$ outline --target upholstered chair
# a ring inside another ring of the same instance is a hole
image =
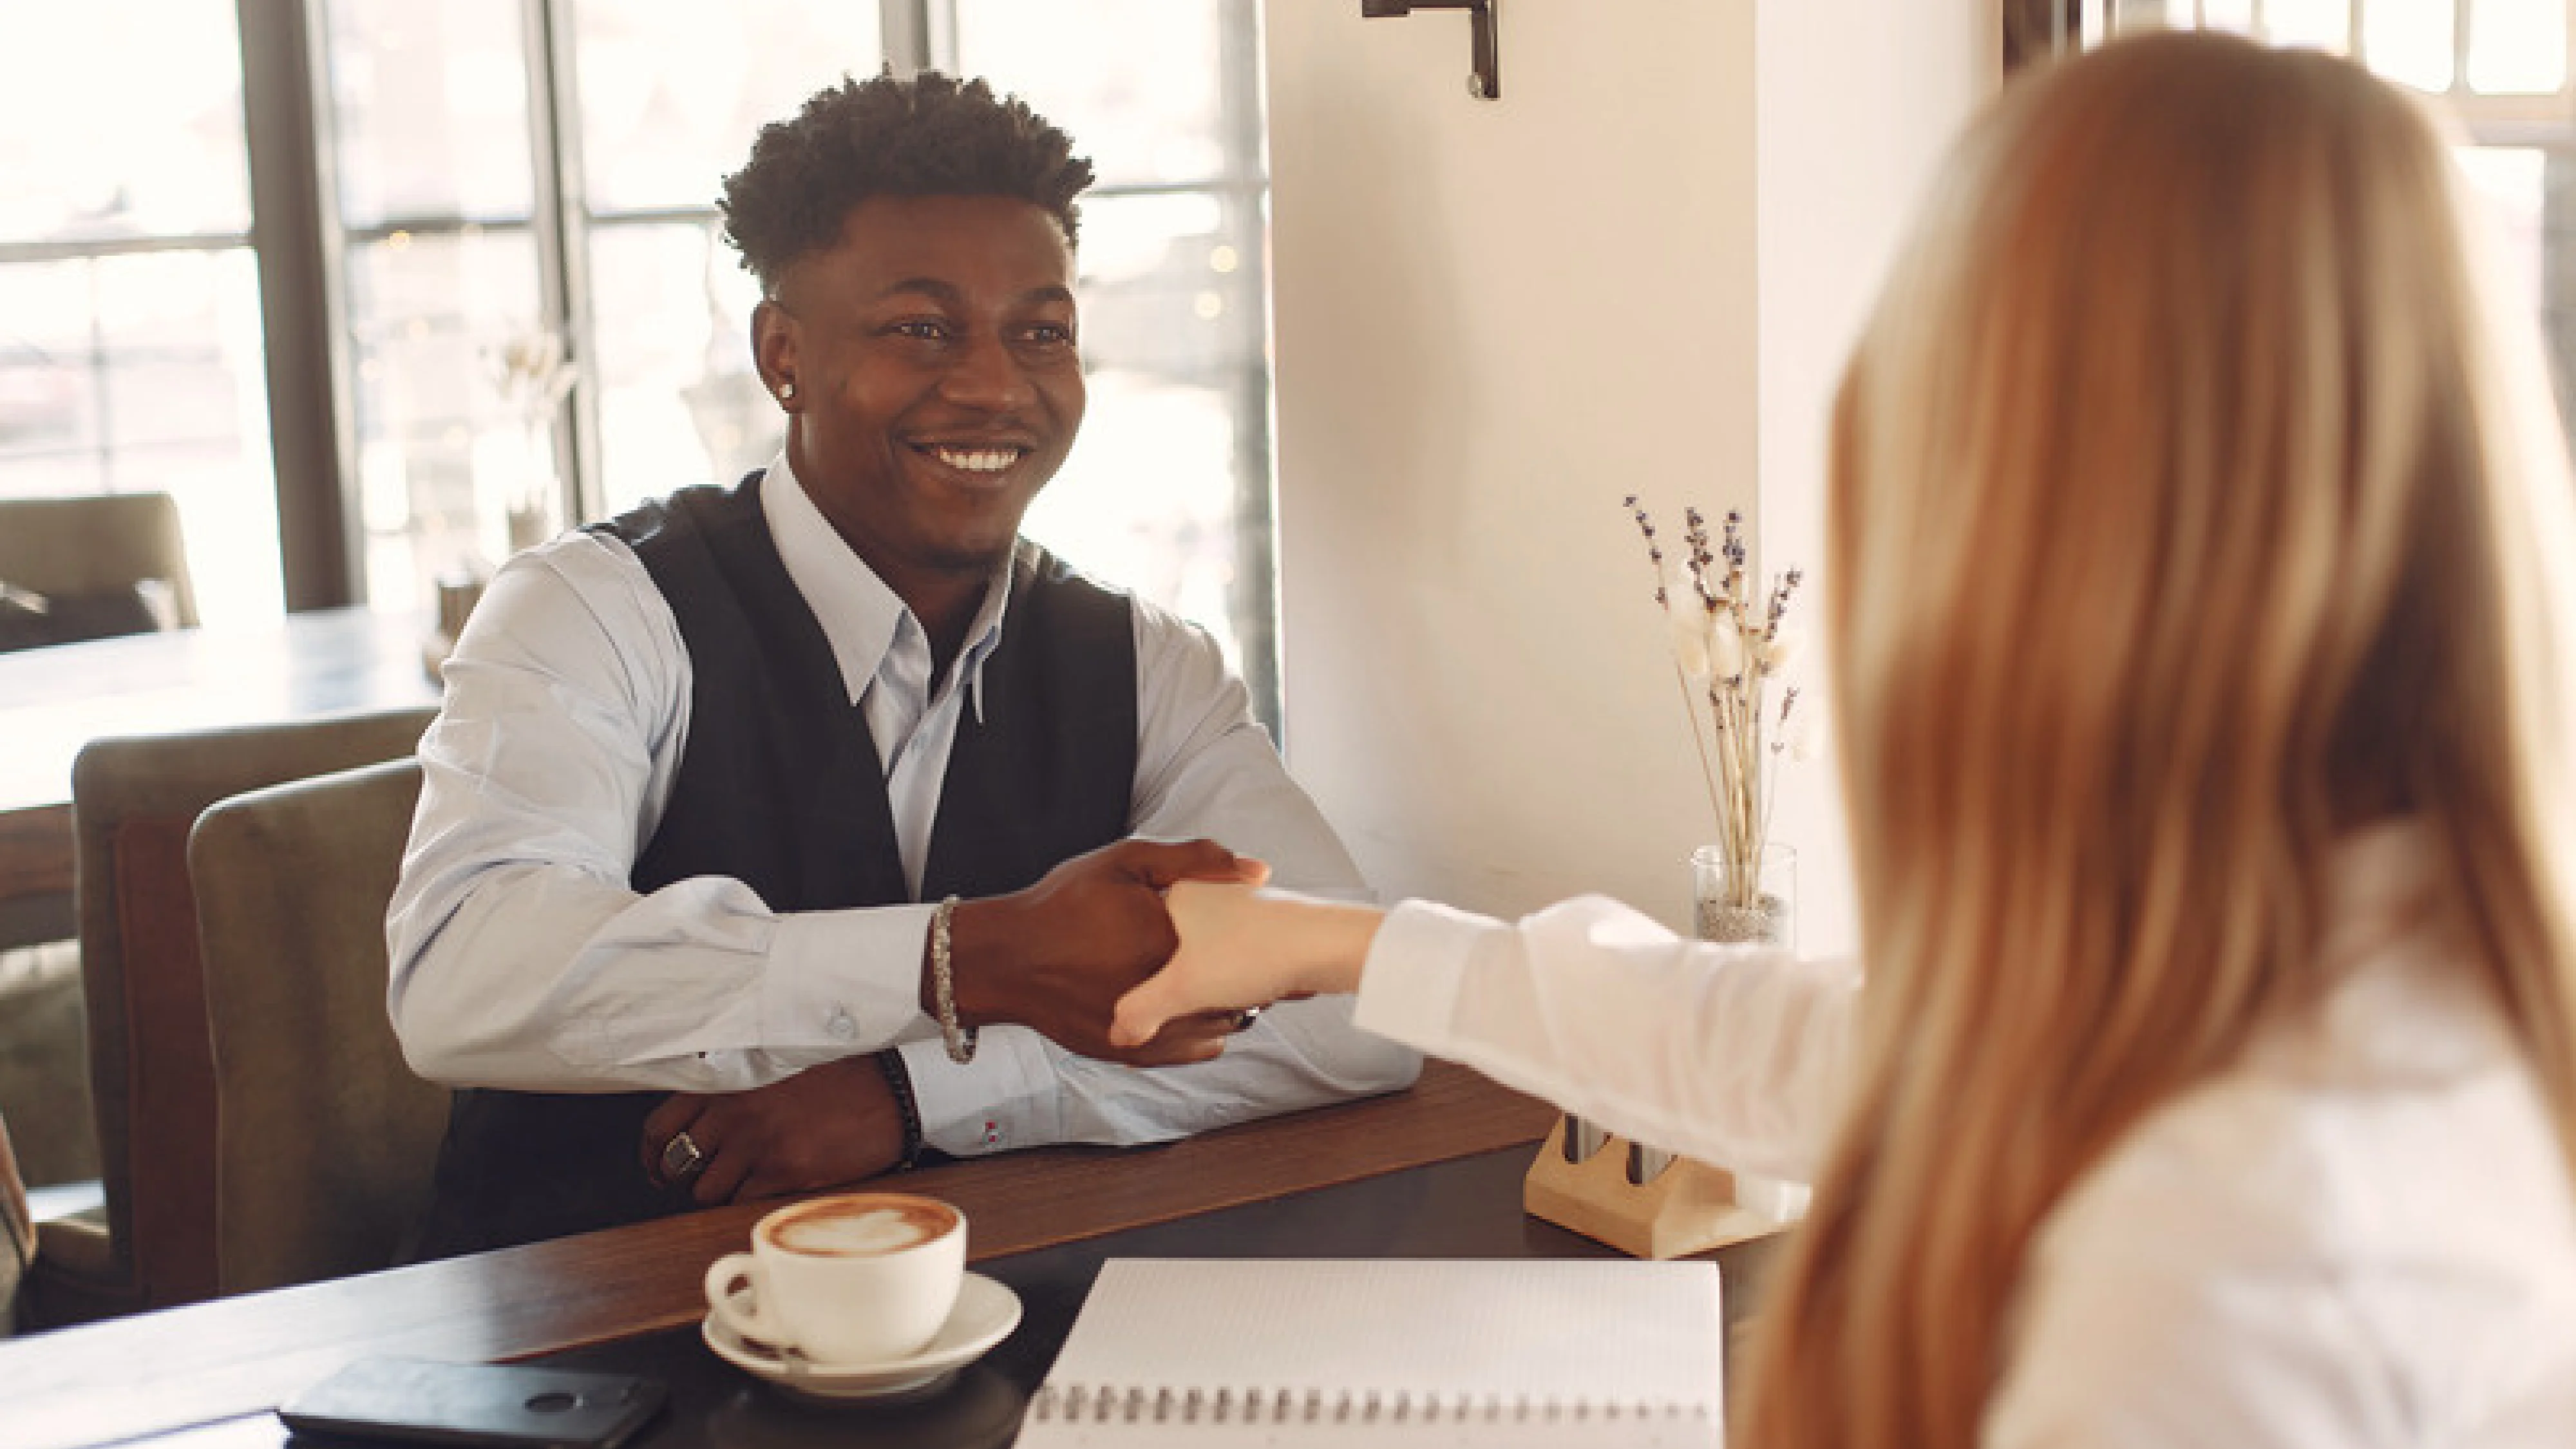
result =
[[[199,621],[178,510],[169,494],[155,493],[0,499],[0,605],[0,609],[22,608],[51,614],[53,622],[71,629],[64,639],[170,627],[194,627]],[[28,630],[0,632],[23,643],[53,642],[31,617]]]
[[[206,808],[235,794],[306,776],[409,756],[435,711],[424,707],[255,726],[95,741],[76,759],[73,785],[82,982],[104,1202],[99,1213],[42,1223],[25,1306],[32,1323],[49,1326],[201,1300],[218,1292],[216,1205],[216,1094],[196,906],[187,861],[188,834]]]
[[[225,1295],[383,1268],[396,1263],[426,1207],[432,1169],[447,1117],[448,1093],[409,1070],[388,1019],[386,918],[421,783],[418,761],[405,759],[287,783],[220,802],[199,818],[189,845],[211,1025],[216,1117],[216,1289]]]

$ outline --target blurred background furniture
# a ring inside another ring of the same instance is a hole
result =
[[[205,985],[187,857],[188,834],[203,811],[222,799],[276,783],[409,755],[435,710],[417,707],[283,723],[93,741],[77,756],[72,789],[78,853],[79,937],[92,1107],[104,1198],[98,1213],[41,1223],[25,1307],[30,1323],[51,1326],[201,1299],[216,1293],[216,1107]]]
[[[422,615],[352,609],[307,611],[276,618],[0,653],[0,1111],[14,1119],[19,1160],[40,1219],[98,1205],[102,1191],[90,1100],[73,890],[77,852],[72,819],[72,763],[92,739],[430,706],[438,697],[437,681],[422,672],[419,650]]]
[[[18,1293],[34,1251],[34,1226],[25,1190],[18,1169],[5,1117],[0,1119],[0,1338],[16,1331]]]
[[[14,1156],[22,1183],[35,1185],[37,1210],[48,1215],[96,1204],[100,1168],[90,1106],[79,951],[75,941],[61,940],[0,951],[0,1115],[12,1121]]]
[[[291,613],[271,620],[172,631],[0,654],[0,845],[10,838],[7,822],[58,809],[67,843],[72,760],[87,741],[103,737],[251,724],[436,703],[440,682],[423,670],[420,646],[427,614],[344,608]]]
[[[21,1103],[20,1130],[9,1167],[17,1210],[26,1209],[22,1177],[45,1185],[97,1180],[99,1173],[82,1052],[81,1002],[67,811],[15,831],[0,831],[0,1104]],[[177,507],[166,493],[0,499],[0,653],[194,624],[197,614]],[[12,1319],[19,1275],[12,1264],[0,1299],[0,1330]],[[1,735],[14,753],[34,744],[12,732]]]
[[[20,1104],[17,1167],[40,1185],[96,1180],[99,1174],[83,1060],[76,914],[67,809],[0,828],[0,1105]],[[153,493],[0,499],[0,654],[194,625],[198,616],[178,510],[169,494]],[[0,731],[12,756],[42,749],[24,730]],[[42,696],[24,690],[0,696],[32,703]]]
[[[68,852],[62,848],[69,835],[67,812],[57,821],[45,821],[46,831],[0,832],[0,954],[40,943],[67,940],[76,932]]]
[[[169,494],[153,493],[0,499],[0,650],[168,628],[195,627],[198,617],[177,507]]]
[[[227,1295],[386,1268],[396,1263],[425,1210],[450,1094],[409,1070],[388,1020],[385,918],[421,784],[420,764],[407,758],[282,784],[222,801],[199,818],[187,846],[204,964],[215,1084],[216,1292]]]

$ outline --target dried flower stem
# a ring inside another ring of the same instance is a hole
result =
[[[1727,813],[1721,801],[1716,775],[1712,768],[1708,742],[1703,736],[1692,702],[1687,675],[1677,666],[1675,672],[1676,682],[1682,693],[1686,713],[1691,725],[1690,732],[1695,749],[1699,756],[1704,783],[1707,788],[1713,816],[1723,822]]]
[[[1676,671],[1717,829],[1717,847],[1727,868],[1727,907],[1752,908],[1760,902],[1760,863],[1769,828],[1781,739],[1766,739],[1766,732],[1785,729],[1798,691],[1785,689],[1777,715],[1766,720],[1763,691],[1790,649],[1780,630],[1802,576],[1793,568],[1777,578],[1762,597],[1754,597],[1747,581],[1748,552],[1741,511],[1728,510],[1715,538],[1697,508],[1685,509],[1679,568],[1688,588],[1668,583],[1659,533],[1648,513],[1633,495],[1623,500],[1644,539],[1656,582],[1655,597],[1672,631]]]

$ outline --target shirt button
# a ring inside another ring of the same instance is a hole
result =
[[[846,1009],[836,1008],[826,1024],[832,1036],[843,1041],[848,1041],[854,1038],[857,1033],[857,1025]]]

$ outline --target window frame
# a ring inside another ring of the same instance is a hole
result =
[[[2563,28],[2566,60],[2558,90],[2549,93],[2493,94],[2477,91],[2468,82],[2473,0],[2451,0],[2453,63],[2449,88],[2438,92],[2396,82],[2441,102],[2476,144],[2483,146],[2529,146],[2566,142],[2576,108],[2576,13]],[[2131,27],[2201,28],[2207,21],[2207,0],[2062,0],[2074,37],[2104,37]],[[2414,0],[2346,0],[2357,58],[2364,56],[2360,39],[2373,3],[2410,3]],[[2260,32],[2270,0],[2250,0],[2250,23]],[[2132,21],[2124,18],[2131,10],[2147,12],[2147,19]]]

